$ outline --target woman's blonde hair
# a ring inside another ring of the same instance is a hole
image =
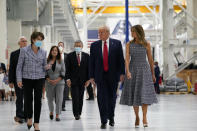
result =
[[[145,35],[143,27],[140,25],[136,25],[131,27],[131,31],[134,31],[136,34],[139,41],[139,44],[144,45],[142,46],[147,47],[147,41],[145,39]],[[136,42],[135,37],[130,43]]]

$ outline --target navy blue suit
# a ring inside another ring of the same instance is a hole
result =
[[[116,100],[116,93],[121,74],[125,74],[124,61],[123,53],[122,48],[121,42],[119,40],[111,39],[110,37],[109,41],[108,54],[108,65],[109,69],[106,73],[104,70],[103,65],[102,45],[102,40],[100,40],[95,42],[91,44],[90,53],[90,78],[94,79],[97,85],[97,96],[99,109],[100,113],[101,121],[103,124],[107,123],[107,119],[113,119],[114,115],[115,106]]]

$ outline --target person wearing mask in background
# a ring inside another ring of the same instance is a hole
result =
[[[82,112],[83,102],[84,90],[89,84],[89,56],[87,53],[83,52],[82,51],[83,45],[81,41],[77,41],[74,43],[74,47],[75,51],[68,54],[66,64],[66,72],[67,84],[70,88],[71,86],[72,103],[73,113],[76,120],[79,120]]]
[[[29,130],[32,126],[33,108],[34,107],[34,122],[33,126],[34,126],[35,131],[40,131],[39,128],[39,124],[41,109],[42,90],[45,79],[45,74],[49,67],[47,64],[46,57],[46,51],[44,51],[41,47],[43,43],[44,37],[43,33],[34,31],[31,36],[31,45],[28,46],[20,49],[20,53],[16,72],[17,79],[17,83],[19,88],[24,88],[24,97],[25,111],[27,119],[27,126]],[[34,99],[34,105],[33,107],[33,97]],[[34,93],[34,97],[33,96]]]
[[[66,83],[66,78],[65,80],[65,87],[63,93],[62,109],[62,111],[66,111],[65,107],[66,101],[66,100],[70,100],[69,97],[69,89]],[[64,43],[63,42],[59,42],[58,45],[60,52],[62,60],[64,60],[65,68],[66,71],[66,61],[67,55],[68,54],[64,53]]]
[[[154,62],[154,69],[156,80],[156,82],[154,84],[155,90],[157,94],[160,94],[160,88],[159,84],[160,74],[160,69],[158,65],[158,62]]]
[[[20,52],[20,49],[17,50],[12,52],[11,51],[10,60],[9,68],[8,79],[10,88],[14,88],[15,89],[16,97],[16,116],[14,118],[15,121],[21,123],[25,122],[22,120],[27,118],[26,117],[24,111],[24,104],[23,99],[24,101],[24,90],[23,88],[19,88],[17,84],[16,77],[16,70],[19,56]],[[20,38],[19,36],[18,44],[20,48],[26,47],[27,45],[27,41],[26,37],[22,36]]]
[[[61,114],[62,108],[63,93],[62,92],[64,91],[65,79],[64,81],[65,75],[65,66],[64,62],[61,58],[61,55],[58,46],[52,46],[52,47],[49,54],[47,61],[48,64],[51,64],[51,67],[48,71],[47,69],[46,78],[46,90],[48,102],[49,110],[50,110],[50,114],[49,116],[51,120],[53,119],[54,105],[54,101],[55,99],[56,109],[56,121],[60,121],[59,115]]]
[[[0,62],[0,69],[1,67],[4,74],[6,72],[6,68],[5,64]]]
[[[114,119],[115,106],[116,102],[117,94],[116,94],[118,86],[118,82],[124,80],[124,73],[125,73],[123,52],[121,42],[118,40],[109,38],[110,34],[110,30],[107,26],[103,26],[99,28],[98,32],[99,36],[99,40],[91,44],[90,53],[90,78],[91,83],[95,84],[96,82],[97,88],[97,97],[100,114],[101,122],[101,129],[106,129],[106,125],[108,120],[109,120],[109,125],[112,126],[115,124]]]

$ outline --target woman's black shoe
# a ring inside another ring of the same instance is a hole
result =
[[[50,115],[50,119],[53,120],[53,115]]]
[[[33,126],[32,125],[28,125],[27,123],[28,130],[31,130],[29,129]]]
[[[35,125],[33,123],[33,125],[35,129]],[[39,130],[33,130],[36,131],[41,131]]]

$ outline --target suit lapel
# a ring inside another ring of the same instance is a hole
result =
[[[76,52],[74,50],[73,55],[74,59],[72,60],[74,60],[74,64],[78,66],[78,62]]]
[[[112,50],[112,46],[113,44],[111,39],[109,37],[109,51],[108,58],[111,58],[109,57],[110,55]]]
[[[103,61],[102,47],[102,42],[101,39],[98,45],[99,51],[99,55]]]

